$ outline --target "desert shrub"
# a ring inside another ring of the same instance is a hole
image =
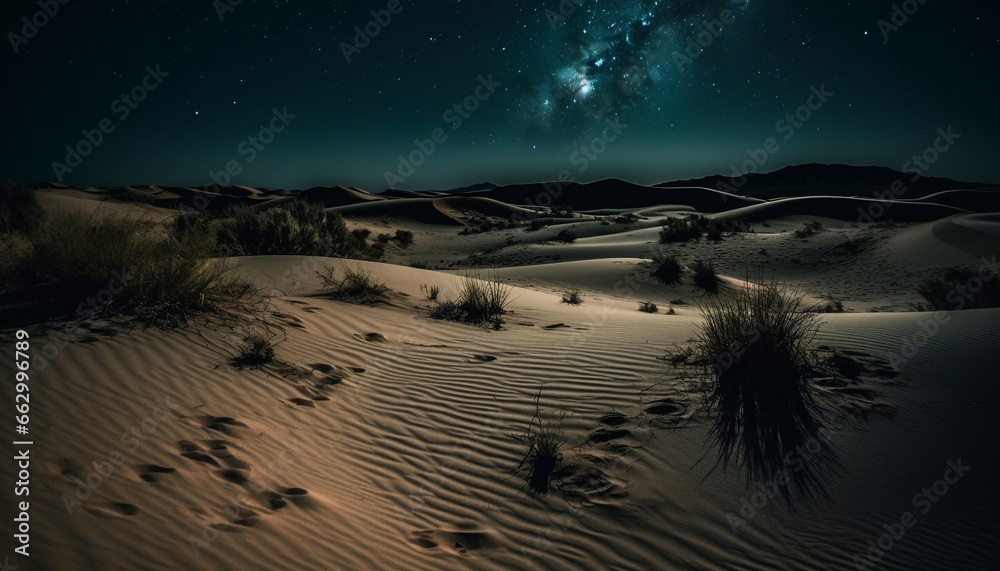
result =
[[[376,242],[383,244],[387,244],[393,236],[387,233],[381,233],[376,236]]]
[[[566,229],[562,229],[557,235],[555,239],[561,242],[568,243],[573,243],[577,238],[572,232]]]
[[[426,261],[422,260],[418,260],[410,263],[410,268],[423,269],[429,269],[429,265]]]
[[[275,356],[275,351],[274,346],[269,338],[257,332],[254,332],[247,335],[244,339],[242,344],[238,349],[240,354],[232,359],[233,364],[239,367],[258,368],[273,361]]]
[[[329,268],[324,271],[316,272],[327,288],[323,295],[333,300],[366,305],[372,305],[388,300],[387,289],[384,283],[376,281],[370,273],[359,267],[346,271],[343,278],[336,278],[334,268]]]
[[[565,292],[564,291],[562,298],[562,302],[572,305],[579,305],[583,303],[583,300],[580,294],[580,290],[577,288],[573,288]]]
[[[926,302],[915,305],[917,310],[956,310],[1000,307],[1000,277],[995,274],[981,277],[975,270],[952,268],[945,271],[942,277],[929,278],[918,285],[916,290]]]
[[[402,230],[397,230],[394,237],[400,247],[406,248],[413,244],[414,240],[414,235],[412,231]]]
[[[660,282],[666,285],[672,285],[680,282],[681,276],[683,272],[681,265],[675,257],[671,256],[665,256],[662,260],[658,260],[658,264],[653,271],[653,276],[657,278]]]
[[[370,232],[367,228],[349,231],[339,213],[326,211],[321,204],[295,199],[267,208],[252,207],[240,204],[231,206],[213,217],[206,215],[190,220],[188,216],[178,217],[177,231],[182,234],[190,230],[206,227],[215,233],[217,242],[216,253],[221,256],[278,254],[287,255],[319,255],[377,259],[384,250],[366,242]]]
[[[700,259],[695,262],[693,267],[694,279],[695,285],[709,293],[717,294],[719,286],[717,274],[712,263],[705,263]]]
[[[7,234],[17,231],[26,231],[35,228],[41,221],[43,212],[37,198],[36,192],[32,189],[16,185],[11,180],[0,181],[0,233]]]
[[[115,279],[121,288],[102,308],[113,313],[136,317],[156,325],[176,325],[196,313],[207,312],[239,313],[258,300],[257,289],[247,280],[235,275],[231,264],[213,259],[215,244],[214,237],[210,232],[193,230],[178,238],[148,223],[139,220],[94,217],[78,213],[50,213],[25,236],[31,247],[24,250],[8,280],[14,289],[44,286],[76,296],[95,294],[108,288],[109,280]]]
[[[478,325],[490,325],[498,329],[502,324],[511,291],[510,287],[496,280],[495,276],[485,280],[480,279],[478,275],[465,275],[460,287],[457,299],[440,303],[431,313],[431,318],[453,320]]]
[[[701,237],[701,231],[699,227],[689,219],[670,219],[661,229],[659,235],[659,242],[662,244],[675,243],[682,243],[697,239]]]
[[[713,225],[705,229],[705,237],[712,241],[722,241],[723,237],[723,233],[720,226]]]
[[[530,493],[540,495],[546,495],[550,489],[553,480],[563,474],[565,468],[561,451],[566,442],[564,434],[559,430],[545,426],[536,413],[531,422],[527,433],[518,437],[528,448],[519,465],[514,469],[515,473],[527,468],[526,484]]]
[[[658,313],[658,306],[654,303],[650,301],[640,303],[639,307],[639,311],[650,313]]]
[[[735,458],[737,464],[748,469],[748,475],[762,482],[771,480],[779,470],[786,468],[784,458],[807,444],[814,445],[821,425],[809,383],[811,343],[818,329],[818,318],[815,314],[797,311],[802,298],[787,292],[772,282],[750,284],[730,297],[718,299],[704,310],[704,321],[696,335],[695,361],[703,366],[710,381],[710,409],[716,416],[711,432],[720,445],[720,457],[724,464]],[[809,462],[791,481],[792,486],[805,493],[818,486],[820,476],[815,462]]]
[[[795,236],[802,239],[807,238],[816,234],[823,230],[822,224],[818,221],[814,221],[812,222],[804,223],[804,228],[795,231]]]
[[[634,223],[639,221],[640,217],[634,213],[627,213],[612,217],[611,222],[615,224],[621,224],[627,226]]]
[[[421,286],[421,290],[425,292],[428,299],[432,301],[436,301],[440,293],[440,287],[436,285],[433,285],[429,287],[424,284]]]

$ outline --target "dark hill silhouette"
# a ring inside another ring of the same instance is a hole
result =
[[[811,163],[787,167],[768,173],[748,173],[743,180],[725,175],[713,175],[696,179],[673,181],[655,185],[662,188],[697,186],[723,190],[727,192],[767,199],[814,195],[873,197],[878,193],[886,193],[897,180],[906,186],[906,191],[895,198],[912,199],[947,190],[962,189],[989,189],[1000,190],[996,185],[960,182],[947,178],[919,176],[915,173],[905,173],[885,167]]]

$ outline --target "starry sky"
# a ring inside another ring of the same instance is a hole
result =
[[[207,185],[215,181],[277,189],[346,184],[378,192],[386,188],[445,189],[487,181],[498,184],[551,180],[567,169],[578,182],[616,177],[643,184],[813,162],[877,165],[898,169],[939,141],[940,129],[953,134],[923,174],[1000,184],[1000,79],[1000,4],[978,0],[802,2],[798,0],[505,0],[351,1],[238,0],[71,2],[49,17],[36,1],[13,0],[3,3],[1,176],[23,183],[60,180],[69,185]]]

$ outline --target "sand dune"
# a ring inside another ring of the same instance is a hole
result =
[[[907,510],[917,519],[873,567],[881,569],[989,569],[999,557],[1000,503],[995,492],[998,388],[994,381],[1000,337],[1000,309],[954,311],[930,334],[934,313],[910,311],[916,283],[951,266],[977,268],[1000,248],[998,215],[958,213],[950,206],[897,201],[890,207],[895,225],[844,224],[865,200],[824,196],[757,203],[721,214],[753,220],[753,233],[726,235],[723,241],[659,245],[658,230],[666,218],[682,215],[676,206],[636,205],[644,218],[628,225],[587,215],[533,231],[520,227],[460,236],[469,213],[500,218],[529,212],[496,200],[497,195],[371,200],[341,187],[334,195],[366,201],[335,207],[356,227],[413,229],[416,241],[408,248],[389,246],[384,263],[297,256],[259,256],[239,260],[239,269],[272,296],[265,317],[276,336],[277,361],[254,371],[230,363],[245,326],[196,321],[170,331],[99,320],[75,323],[66,346],[47,358],[44,337],[68,324],[38,321],[25,326],[38,341],[32,391],[31,559],[18,558],[19,569],[850,569]],[[824,314],[815,344],[855,356],[864,373],[857,385],[817,388],[831,408],[826,433],[842,464],[827,477],[828,499],[788,506],[777,497],[763,497],[739,469],[715,467],[716,451],[701,388],[657,357],[692,340],[709,297],[688,276],[669,288],[651,279],[645,260],[660,254],[714,261],[727,294],[755,272],[798,289],[809,303],[842,300],[846,313]],[[486,267],[514,290],[501,330],[432,319],[425,286],[439,286],[441,299],[455,298],[464,272]],[[526,451],[521,439],[535,416],[564,433],[564,457],[577,471],[546,496],[530,496],[518,467]],[[386,304],[360,306],[327,299],[315,270],[362,268],[391,288]],[[150,210],[147,204],[115,202],[91,190],[53,187],[42,193],[45,207]],[[972,467],[922,510],[912,498],[944,478],[951,461]],[[798,237],[794,231],[815,220],[823,226],[814,236]],[[164,201],[184,195],[178,189],[149,186]],[[582,305],[561,303],[562,293],[578,287]],[[1,383],[0,398],[13,403],[13,383]],[[554,241],[561,228],[576,234],[573,244]],[[659,304],[658,314],[637,311],[644,300]],[[244,188],[247,200],[274,196]],[[10,348],[13,331],[4,328],[0,336]],[[437,269],[407,267],[417,259]]]

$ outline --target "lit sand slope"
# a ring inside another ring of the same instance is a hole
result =
[[[918,512],[910,498],[942,477],[951,459],[973,466],[878,562],[885,569],[984,569],[998,558],[997,458],[994,412],[1000,403],[995,354],[981,352],[1000,343],[1000,311],[959,312],[902,367],[905,375],[877,387],[895,415],[854,421],[831,433],[845,467],[829,481],[830,501],[792,511],[771,499],[734,532],[730,523],[753,493],[735,471],[715,470],[696,393],[655,356],[690,337],[699,319],[692,311],[676,315],[639,313],[633,300],[607,286],[578,308],[561,304],[556,294],[517,288],[505,330],[493,331],[427,319],[420,284],[438,284],[448,298],[458,278],[453,275],[382,264],[362,264],[394,289],[391,305],[372,308],[347,305],[307,295],[317,284],[307,276],[318,260],[298,257],[261,257],[243,266],[266,287],[286,290],[270,315],[288,334],[277,353],[285,365],[244,372],[230,367],[226,332],[192,327],[184,331],[83,332],[33,380],[32,558],[16,562],[25,569],[844,569],[904,511]],[[525,496],[522,476],[510,476],[525,448],[511,435],[525,432],[541,389],[541,419],[560,424],[570,445],[565,458],[602,478],[568,502],[559,492],[536,500]],[[885,356],[913,337],[928,314],[826,316],[819,342]],[[69,515],[61,496],[73,493],[114,450],[125,460]],[[624,414],[623,435],[602,444],[610,429],[598,420],[613,410]],[[297,289],[289,287],[286,276],[306,276]],[[11,403],[11,384],[4,383],[0,397]],[[145,440],[122,437],[133,426]]]

